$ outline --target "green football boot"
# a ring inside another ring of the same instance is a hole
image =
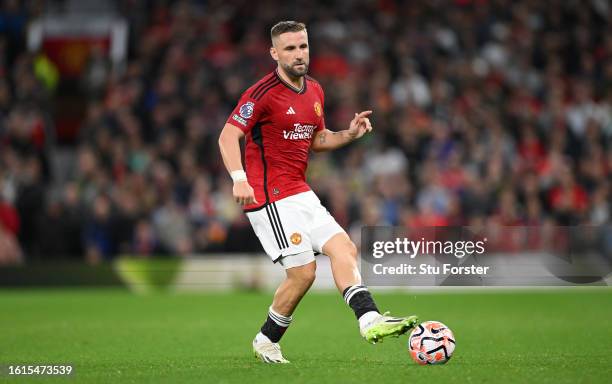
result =
[[[386,316],[390,313],[385,311],[385,313],[374,319],[361,330],[361,334],[367,342],[374,344],[382,342],[385,337],[393,336],[398,337],[403,334],[414,328],[418,322],[418,316],[396,317]]]

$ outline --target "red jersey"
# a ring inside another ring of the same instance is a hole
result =
[[[257,210],[268,204],[292,195],[310,190],[305,178],[310,146],[315,133],[325,128],[323,112],[324,94],[321,85],[309,76],[305,76],[302,89],[297,89],[286,82],[274,71],[257,82],[243,93],[238,104],[226,122],[239,128],[246,134],[245,161],[247,178],[255,193],[255,197],[259,204],[244,206],[245,211]]]

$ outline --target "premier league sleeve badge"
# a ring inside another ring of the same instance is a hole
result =
[[[239,112],[240,116],[245,119],[248,119],[252,117],[254,110],[254,103],[252,102],[247,102],[240,107]]]

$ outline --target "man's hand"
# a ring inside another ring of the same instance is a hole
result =
[[[348,132],[349,137],[353,140],[360,138],[366,133],[372,131],[372,126],[368,117],[366,117],[372,114],[372,110],[368,110],[360,113],[356,113],[354,118],[350,123],[349,127]]]
[[[233,184],[233,195],[236,202],[243,206],[255,203],[258,204],[258,202],[255,198],[254,191],[248,182],[249,181],[243,180],[245,181],[239,181]]]

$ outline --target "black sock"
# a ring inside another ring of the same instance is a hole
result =
[[[272,310],[272,308],[270,307],[267,318],[261,329],[261,333],[268,337],[272,342],[276,343],[280,340],[290,324],[292,320],[291,316],[287,317],[280,314]]]
[[[357,319],[358,319],[364,314],[371,311],[379,312],[377,307],[370,293],[366,287],[362,285],[356,285],[348,287],[344,290],[343,295],[345,301],[353,310]]]

